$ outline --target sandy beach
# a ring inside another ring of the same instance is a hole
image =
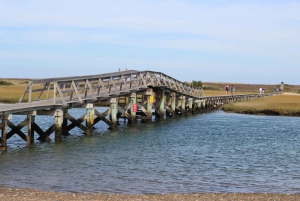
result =
[[[205,194],[202,193],[198,194],[142,194],[138,195],[132,194],[101,194],[79,193],[64,193],[60,192],[44,191],[33,189],[24,189],[14,188],[0,187],[0,200],[10,201],[23,200],[25,201],[30,200],[37,200],[41,201],[48,200],[62,201],[85,200],[98,200],[121,201],[154,201],[161,200],[170,201],[174,200],[191,201],[220,201],[218,200],[227,201],[245,201],[253,200],[270,201],[296,201],[300,200],[300,194],[276,194],[244,193],[229,194],[227,193],[221,193],[213,194],[215,193]]]

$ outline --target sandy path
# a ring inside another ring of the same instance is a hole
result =
[[[6,201],[25,200],[23,201],[32,200],[40,200],[38,201],[47,200],[63,201],[84,200],[99,200],[122,201],[162,201],[160,200],[169,201],[173,200],[192,201],[218,201],[222,200],[225,201],[234,200],[239,201],[260,200],[265,201],[269,200],[276,201],[300,201],[300,194],[290,194],[292,195],[284,194],[245,194],[241,193],[235,194],[166,194],[162,195],[158,194],[150,194],[152,195],[144,194],[139,195],[123,194],[90,194],[68,193],[64,193],[47,191],[43,191],[32,189],[22,189],[12,188],[0,187],[0,200]]]

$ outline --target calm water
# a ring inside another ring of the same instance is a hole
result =
[[[300,118],[290,117],[256,116],[224,113],[222,110],[210,113],[144,124],[140,123],[134,128],[122,124],[117,131],[107,131],[107,126],[102,123],[97,125],[92,137],[84,136],[81,131],[77,129],[71,131],[72,135],[64,139],[62,143],[41,143],[37,141],[33,146],[29,147],[17,136],[8,141],[9,152],[0,152],[0,168],[1,176],[0,185],[15,187],[26,187],[50,190],[76,192],[135,193],[154,193],[239,192],[300,193]],[[51,117],[36,117],[38,123],[47,129],[53,121]],[[73,115],[79,117],[85,112],[80,109],[72,109]],[[22,122],[15,115],[13,121]]]

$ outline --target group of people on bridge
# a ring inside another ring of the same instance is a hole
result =
[[[225,87],[226,94],[228,94],[228,93],[230,89],[231,95],[233,95],[235,90],[235,86],[233,84],[229,86],[228,83]]]

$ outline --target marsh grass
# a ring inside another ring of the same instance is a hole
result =
[[[20,85],[1,86],[0,87],[0,102],[5,103],[17,103],[22,95],[26,87],[26,85],[23,85],[19,84]],[[38,96],[38,92],[36,92],[32,94],[33,99],[37,97]],[[24,98],[23,102],[27,102],[28,100],[28,92],[27,94]],[[42,98],[46,99],[46,93],[44,92],[42,96]],[[33,89],[42,88],[39,86],[33,86]],[[51,96],[53,92],[52,90],[51,90],[50,91]]]
[[[24,85],[12,85],[8,86],[0,86],[0,102],[7,103],[14,103],[18,102],[25,88]]]
[[[277,96],[258,98],[243,102],[235,102],[224,105],[224,111],[239,113],[250,114],[258,114],[275,115],[298,116],[300,116],[300,96],[298,95],[277,95]]]

